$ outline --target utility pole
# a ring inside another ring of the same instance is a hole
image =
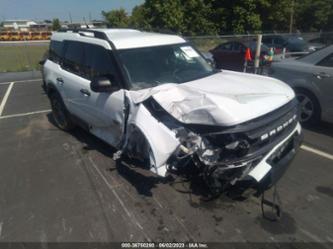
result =
[[[258,35],[257,36],[257,40],[256,49],[254,65],[255,65],[254,73],[257,74],[259,73],[260,59],[261,47],[262,39],[262,35],[260,34]]]
[[[294,15],[295,0],[291,0],[291,8],[290,15],[289,30],[290,35],[293,31]]]

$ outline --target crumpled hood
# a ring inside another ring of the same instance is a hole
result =
[[[240,73],[231,71],[223,70],[223,72],[197,80],[181,84],[165,84],[152,88],[135,91],[129,91],[132,101],[137,104],[152,96],[166,111],[167,111],[175,118],[184,123],[228,126],[235,125],[256,118],[280,107],[295,97],[293,90],[289,86],[282,82],[272,78],[250,74]]]

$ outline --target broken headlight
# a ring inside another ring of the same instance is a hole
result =
[[[184,127],[175,129],[176,135],[179,140],[181,144],[180,148],[180,152],[182,152],[182,157],[185,157],[187,155],[191,155],[195,153],[204,164],[211,165],[222,164],[239,159],[243,157],[248,154],[250,148],[250,144],[245,138],[231,134],[226,134],[215,136],[211,135],[207,136],[202,136],[198,135],[193,132],[186,129]]]

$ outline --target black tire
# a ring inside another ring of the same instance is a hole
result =
[[[307,90],[303,89],[295,89],[296,97],[300,104],[300,122],[305,125],[312,125],[317,123],[320,121],[321,111],[319,102],[315,96],[314,95],[314,94]]]
[[[55,92],[51,92],[49,95],[52,111],[52,116],[55,123],[59,128],[65,131],[69,131],[73,129],[75,126],[72,120],[71,119],[70,114],[67,110],[59,93]]]

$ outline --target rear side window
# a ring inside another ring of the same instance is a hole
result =
[[[79,42],[73,41],[66,41],[65,44],[65,52],[63,62],[63,68],[66,70],[79,75],[82,75],[84,67],[83,68],[84,58],[84,44]]]
[[[97,76],[102,76],[111,77],[111,75],[115,75],[115,68],[112,57],[110,52],[104,48],[100,46],[91,44],[85,44],[85,58],[84,62],[85,68],[85,76],[86,78],[91,79]],[[110,80],[114,80],[112,79],[110,78]]]
[[[284,45],[286,41],[281,37],[276,37],[274,40],[274,44],[280,45]]]
[[[227,43],[219,45],[218,49],[220,50],[224,50],[231,51],[232,49],[232,43]]]
[[[236,52],[245,51],[245,47],[240,43],[238,42],[234,42],[233,45],[233,51],[238,51]]]
[[[317,64],[318,66],[329,67],[333,67],[333,53],[329,55],[322,60]]]
[[[59,41],[54,41],[53,39],[50,43],[49,55],[48,59],[54,62],[59,63],[60,59],[61,60],[63,48],[63,43]]]
[[[272,38],[270,37],[263,37],[262,40],[264,43],[272,44]]]

